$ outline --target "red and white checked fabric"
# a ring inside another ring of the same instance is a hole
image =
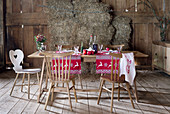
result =
[[[81,55],[72,55],[71,57],[71,61],[70,74],[81,74]],[[64,65],[64,69],[63,70],[65,74],[66,60],[66,59],[65,57],[63,61],[64,61],[63,67]],[[61,71],[59,72],[62,72],[62,66],[61,62],[62,64],[62,59],[60,59],[60,69]],[[69,60],[67,57],[67,71],[69,69],[68,64],[69,64]],[[53,60],[53,65],[55,65],[55,61],[53,58],[52,62]],[[56,63],[58,69],[58,60],[56,60]],[[55,73],[55,66],[53,66],[53,69]]]
[[[99,54],[101,55],[96,55],[96,73],[105,74],[111,74],[111,56],[109,55],[103,54]],[[117,59],[117,68],[116,66],[117,71],[116,71],[118,74],[119,63],[119,59]],[[113,57],[113,69],[115,69],[115,62],[116,64],[115,60],[116,61]],[[113,72],[115,72],[114,70]]]

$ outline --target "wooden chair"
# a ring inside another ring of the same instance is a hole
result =
[[[62,49],[74,49],[74,45],[62,45]],[[83,89],[82,80],[80,75],[78,73],[79,82],[81,86],[82,90]],[[56,44],[55,46],[58,51],[58,45]],[[64,86],[64,85],[63,84],[63,86]]]
[[[72,111],[72,107],[70,94],[70,90],[73,89],[76,102],[77,102],[76,92],[75,87],[75,78],[74,76],[70,76],[71,60],[71,56],[73,53],[74,52],[64,53],[54,53],[56,54],[48,53],[44,53],[46,52],[42,53],[45,55],[46,64],[47,72],[50,82],[50,86],[48,92],[48,96],[46,100],[45,107],[46,110],[49,98],[51,92],[52,93],[51,97],[51,101],[53,101],[54,88],[58,88],[54,91],[56,92],[60,92],[64,90],[68,92],[68,97],[70,106],[70,110]],[[66,83],[67,87],[60,87],[54,85],[59,83]],[[69,87],[69,82],[72,82],[72,87]]]
[[[120,51],[122,51],[122,49],[124,46],[124,44],[119,44],[121,45],[104,45],[105,48],[107,48],[107,47],[111,49],[116,49],[117,51],[117,48],[120,48]]]
[[[42,70],[40,68],[32,69],[23,69],[21,65],[20,65],[23,60],[24,56],[24,53],[19,49],[15,50],[16,51],[10,50],[9,52],[9,56],[11,61],[14,66],[13,68],[16,73],[17,73],[12,89],[10,93],[10,97],[11,96],[15,85],[16,85],[16,82],[18,78],[19,74],[23,74],[22,83],[22,85],[17,85],[20,86],[21,86],[21,91],[22,93],[24,84],[25,74],[28,74],[28,100],[30,97],[30,85],[34,85],[32,84],[30,84],[30,74],[37,74],[38,83],[39,85],[39,77],[38,73]]]
[[[127,86],[126,90],[128,91],[129,97],[131,101],[132,106],[134,109],[134,106],[131,95],[130,91],[129,87],[130,89],[129,83],[125,81],[125,76],[123,75],[120,77],[119,78],[120,68],[118,68],[118,73],[116,73],[116,67],[118,67],[117,64],[119,64],[120,67],[120,63],[118,63],[117,62],[118,59],[122,58],[122,54],[110,53],[109,55],[113,56],[110,58],[112,58],[111,61],[111,75],[105,75],[101,76],[100,81],[101,79],[101,84],[100,86],[98,99],[97,104],[99,104],[100,100],[101,92],[102,94],[102,89],[104,89],[112,93],[111,96],[111,109],[110,111],[112,112],[113,105],[114,89],[115,89],[114,87],[115,83],[118,83],[118,101],[120,97],[120,83],[126,83],[126,88]],[[112,83],[112,90],[111,90],[107,88],[103,87],[103,84],[106,82],[104,81],[108,81],[108,82]],[[113,67],[113,57],[115,60],[115,67]]]

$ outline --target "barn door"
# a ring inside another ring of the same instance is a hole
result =
[[[4,27],[3,16],[4,18],[3,11],[3,0],[0,0],[0,71],[3,71],[1,70],[5,67],[4,58]]]

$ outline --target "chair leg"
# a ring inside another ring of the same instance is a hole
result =
[[[56,87],[58,87],[58,83],[56,83]]]
[[[15,78],[13,86],[11,90],[10,95],[11,96],[15,85],[19,75],[19,73],[17,73],[16,78]]]
[[[118,101],[120,101],[120,83],[118,83]]]
[[[67,89],[69,102],[70,106],[70,110],[72,111],[72,107],[70,94],[69,85],[67,81]]]
[[[129,87],[129,83],[126,83],[127,89],[129,96],[129,97],[131,101],[132,107],[135,108],[133,103],[133,99],[132,99]]]
[[[99,89],[101,85],[101,79],[100,77],[100,80]],[[100,75],[103,76],[103,74]]]
[[[106,80],[102,80],[101,78],[101,85],[100,86],[98,99],[97,104],[99,104],[100,100],[101,92],[102,94],[103,85],[105,81]]]
[[[51,101],[55,100],[54,99],[54,83],[51,85],[53,86],[52,89]]]
[[[75,99],[77,103],[77,99],[75,87],[75,80],[72,80],[73,88]]]
[[[21,92],[23,92],[23,85],[25,77],[25,73],[23,73],[23,77],[22,81]]]
[[[50,83],[50,88],[49,89],[47,98],[45,104],[45,108],[44,109],[46,110],[49,98],[52,87],[52,83]]]
[[[40,83],[39,74],[37,72],[37,74],[38,86]]]
[[[83,89],[82,80],[80,74],[78,74],[79,81],[81,86],[81,89]]]
[[[28,72],[28,99],[30,99],[30,74]]]
[[[113,109],[113,104],[114,92],[114,83],[112,83],[112,90],[111,103],[111,113]]]

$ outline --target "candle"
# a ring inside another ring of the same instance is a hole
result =
[[[135,12],[137,12],[137,0],[135,0]]]
[[[165,12],[165,0],[163,0],[163,12]]]
[[[165,0],[163,0],[163,11],[165,17]],[[165,28],[165,20],[163,23],[163,28]]]

